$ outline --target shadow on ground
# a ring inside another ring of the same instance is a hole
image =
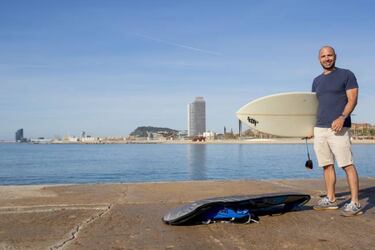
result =
[[[374,207],[375,207],[375,186],[371,187],[369,187],[362,189],[359,190],[359,200],[367,200],[367,204],[363,207],[363,212],[365,212],[370,209]],[[342,206],[347,202],[351,201],[350,200],[350,193],[351,192],[348,191],[344,192],[336,193],[336,196],[337,200],[342,201],[339,205]],[[324,197],[326,195],[324,194],[325,195],[320,195],[320,197]],[[305,209],[308,210],[310,209]]]

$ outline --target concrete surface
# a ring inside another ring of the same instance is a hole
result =
[[[254,180],[234,181],[208,181],[161,183],[40,186],[0,186],[0,249],[171,249],[375,249],[375,178],[362,178],[360,182],[360,200],[366,212],[362,215],[350,218],[340,217],[340,210],[330,211],[313,211],[312,206],[324,192],[323,180],[282,180],[258,181]],[[161,218],[168,210],[187,202],[210,197],[230,195],[261,194],[291,191],[309,193],[313,199],[300,210],[277,216],[261,216],[259,224],[219,224],[188,226],[169,226],[162,223]],[[341,205],[348,200],[349,195],[345,180],[339,180],[337,184],[337,196]]]

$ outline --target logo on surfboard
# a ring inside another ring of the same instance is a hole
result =
[[[256,128],[256,125],[260,122],[248,116],[247,119],[249,123],[254,125]]]

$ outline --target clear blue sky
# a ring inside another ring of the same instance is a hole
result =
[[[0,139],[13,139],[17,128],[24,128],[26,137],[77,135],[83,130],[92,135],[103,136],[127,135],[138,126],[147,125],[187,129],[187,104],[193,101],[196,96],[204,96],[206,100],[207,118],[207,130],[222,131],[224,126],[237,130],[236,111],[243,105],[255,98],[280,92],[295,91],[310,91],[313,78],[322,71],[317,59],[318,49],[323,45],[329,44],[335,47],[338,55],[337,66],[350,69],[356,74],[360,87],[360,97],[353,121],[375,123],[375,31],[375,4],[371,1],[168,1],[152,0],[148,1],[40,0],[1,0],[0,8]]]

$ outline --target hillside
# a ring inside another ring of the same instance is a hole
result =
[[[176,135],[178,134],[178,131],[173,129],[167,128],[158,127],[146,126],[142,126],[137,128],[132,132],[130,134],[131,136],[146,137],[147,137],[147,132],[150,133],[161,133],[167,136]]]

